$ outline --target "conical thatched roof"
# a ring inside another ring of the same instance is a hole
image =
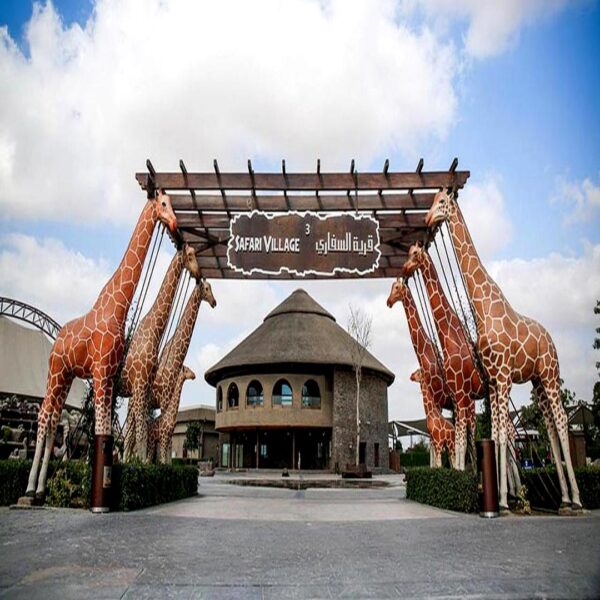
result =
[[[280,365],[285,369],[285,365],[293,364],[318,365],[330,365],[352,367],[350,344],[352,339],[346,331],[336,323],[335,318],[321,306],[303,289],[297,289],[285,300],[265,317],[263,323],[222,359],[204,373],[206,381],[215,386],[219,380],[234,372],[251,371],[252,367],[272,366],[274,370]],[[362,368],[380,374],[390,386],[395,375],[371,354],[367,351]]]

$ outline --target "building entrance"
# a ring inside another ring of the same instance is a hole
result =
[[[330,468],[331,440],[331,430],[327,428],[307,428],[305,429],[277,429],[231,432],[229,442],[224,443],[222,449],[222,466],[233,468],[295,469],[310,470],[326,470]]]

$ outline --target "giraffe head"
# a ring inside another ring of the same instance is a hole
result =
[[[420,369],[415,370],[410,376],[410,381],[420,383],[422,379],[422,369],[418,368]]]
[[[182,369],[182,372],[184,376],[184,379],[189,380],[193,380],[197,377],[196,376],[193,370],[192,370],[188,367],[184,365]]]
[[[399,300],[403,302],[408,292],[408,288],[403,280],[399,276],[393,284],[391,291],[387,301],[387,305],[390,309]]]
[[[193,247],[187,243],[184,243],[182,248],[183,258],[183,263],[185,268],[191,275],[194,279],[198,280],[201,275],[199,264],[197,260],[196,253]]]
[[[403,273],[404,277],[409,277],[417,270],[423,267],[424,264],[428,257],[425,250],[421,244],[418,241],[411,246],[408,252],[408,257],[403,266]]]
[[[155,203],[154,208],[156,216],[169,230],[173,234],[177,228],[177,220],[171,205],[170,197],[161,191],[159,191],[155,199],[150,201]]]
[[[201,286],[201,300],[206,300],[213,309],[217,304],[216,300],[214,297],[211,286],[206,278],[202,277],[198,284]]]
[[[457,210],[457,206],[454,194],[450,193],[448,189],[437,192],[435,196],[432,205],[427,214],[425,220],[426,225],[430,228],[434,228],[438,224],[445,220],[449,220],[449,218],[455,214]]]

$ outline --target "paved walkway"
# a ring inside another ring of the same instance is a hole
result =
[[[422,507],[404,499],[403,487],[366,490],[313,490],[299,491],[226,485],[217,479],[199,484],[203,496],[128,514],[93,515],[86,511],[60,510],[12,511],[0,509],[0,598],[255,598],[259,599],[312,598],[459,598],[600,597],[600,512],[580,517],[511,517],[489,520]]]

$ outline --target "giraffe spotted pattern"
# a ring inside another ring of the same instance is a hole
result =
[[[57,425],[74,377],[92,378],[94,389],[95,435],[109,435],[111,431],[111,414],[113,379],[123,355],[126,317],[138,282],[156,223],[160,220],[172,231],[176,230],[177,222],[168,196],[160,194],[157,198],[149,200],[143,208],[126,251],[116,271],[101,291],[92,309],[86,314],[65,324],[61,329],[51,350],[46,393],[39,410],[36,448],[27,488],[26,495],[44,496],[48,466]],[[39,470],[43,452],[43,464]]]
[[[444,191],[437,193],[426,219],[429,228],[443,221],[448,223],[451,238],[477,320],[478,339],[477,346],[483,367],[489,381],[491,409],[496,428],[494,438],[499,448],[500,506],[507,510],[507,449],[509,426],[509,402],[512,383],[532,382],[547,427],[560,484],[563,504],[572,503],[574,508],[581,509],[579,493],[570,455],[567,416],[560,400],[560,378],[558,357],[552,338],[543,326],[534,320],[516,312],[504,296],[500,288],[487,272],[478,255],[463,217],[453,194]],[[572,492],[570,497],[562,465],[561,448]]]
[[[442,463],[441,459],[443,448],[447,448],[451,463],[454,463],[455,449],[455,441],[454,428],[442,415],[442,409],[452,407],[451,395],[445,380],[442,366],[439,360],[437,351],[433,343],[423,328],[413,297],[407,285],[398,278],[393,284],[387,303],[390,308],[398,301],[402,302],[406,315],[411,338],[420,369],[411,375],[411,380],[420,383],[427,423],[427,427],[431,437],[434,453],[432,466],[441,467]]]
[[[166,273],[156,298],[150,309],[141,321],[131,340],[125,361],[122,377],[122,395],[130,397],[127,419],[127,428],[125,438],[125,460],[135,456],[144,462],[148,459],[146,455],[151,387],[157,370],[159,347],[171,313],[174,297],[184,268],[196,279],[201,275],[195,253],[191,246],[184,244],[183,248],[174,256]]]
[[[213,308],[217,305],[210,285],[205,279],[198,281],[186,305],[180,321],[174,334],[164,347],[161,353],[157,370],[152,387],[153,402],[161,409],[161,414],[166,410],[171,399],[188,350],[201,302],[205,300]],[[162,463],[170,463],[170,454],[167,450],[170,446],[171,432],[168,441],[158,446],[158,460]]]

